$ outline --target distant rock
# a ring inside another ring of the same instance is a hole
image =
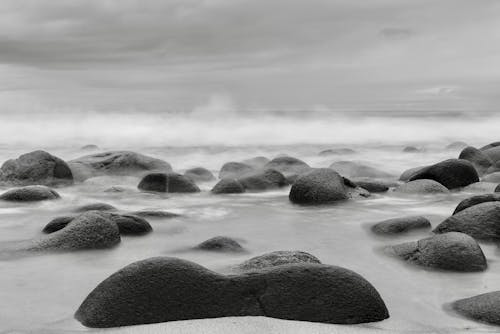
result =
[[[253,167],[247,164],[238,162],[229,162],[224,164],[221,168],[219,172],[219,178],[222,179],[228,178],[231,179],[238,178],[242,176],[256,171],[257,170]]]
[[[405,148],[404,146],[403,152],[408,153],[413,153],[420,152],[420,149],[417,148],[413,146],[406,146]]]
[[[256,169],[260,169],[264,167],[270,160],[268,158],[261,156],[243,160],[242,163],[243,163],[252,167]]]
[[[88,295],[75,314],[75,318],[87,327],[102,328],[155,323],[171,321],[236,316],[263,316],[281,319],[344,324],[353,324],[380,321],[389,317],[387,309],[381,297],[372,285],[359,275],[349,270],[339,267],[317,264],[300,264],[279,266],[255,272],[226,276],[213,272],[197,264],[176,258],[156,257],[133,263],[115,273],[102,282]]]
[[[479,181],[479,177],[477,172],[473,165],[469,161],[461,159],[450,159],[435,164],[422,169],[410,177],[409,181],[412,181],[422,179],[429,179],[437,181],[449,189],[453,189],[467,186],[468,185]]]
[[[93,203],[84,205],[79,207],[74,210],[76,212],[82,212],[95,210],[98,211],[113,211],[118,210],[113,206],[111,205],[106,203],[102,203],[98,202],[99,203]]]
[[[281,156],[283,157],[278,157],[273,159],[262,168],[267,169],[273,169],[281,173],[286,177],[293,175],[300,175],[308,171],[312,168],[308,164],[303,161],[293,157],[285,156]]]
[[[94,154],[81,157],[70,161],[69,166],[74,175],[76,180],[82,181],[91,177],[106,175],[120,175],[140,176],[145,173],[155,171],[168,172],[172,171],[170,164],[162,160],[134,152],[130,151],[112,151],[108,152]]]
[[[425,179],[420,179],[422,180],[417,180],[405,183],[395,188],[394,192],[398,193],[411,194],[428,194],[445,193],[449,193],[448,189],[437,181]]]
[[[243,252],[244,250],[242,246],[235,240],[228,237],[220,236],[216,236],[201,243],[195,247],[195,249],[208,251],[229,252]]]
[[[238,265],[236,268],[239,271],[248,271],[259,270],[267,268],[289,264],[312,263],[321,264],[320,260],[311,254],[306,252],[298,251],[275,251],[254,257]]]
[[[475,205],[483,203],[488,202],[500,201],[500,194],[496,194],[494,193],[492,194],[483,194],[470,197],[463,200],[459,203],[453,213],[454,214],[455,214],[466,209]]]
[[[409,242],[397,245],[391,247],[392,251],[399,257],[410,263],[422,266],[446,270],[464,272],[473,272],[486,270],[487,266],[486,258],[477,242],[471,237],[464,233],[450,232],[444,234],[436,235],[413,242]]]
[[[353,182],[358,186],[364,189],[365,189],[371,193],[380,193],[387,192],[389,189],[389,185],[387,182],[374,180],[369,180],[371,181],[365,180],[354,180]]]
[[[222,179],[212,188],[211,192],[215,194],[227,194],[244,193],[245,191],[245,187],[236,179],[232,179],[226,178],[228,179]]]
[[[353,150],[348,148],[337,148],[335,149],[329,149],[321,151],[318,155],[322,156],[337,155],[345,155],[354,154],[357,152]]]
[[[453,310],[459,314],[467,318],[480,322],[500,326],[500,291],[494,291],[492,292],[486,293],[471,297],[455,301],[450,305]]]
[[[479,174],[483,174],[493,165],[493,161],[482,151],[470,146],[468,146],[462,150],[459,156],[459,159],[463,159],[471,162],[478,172]]]
[[[288,184],[286,179],[284,175],[276,170],[271,169],[268,169],[245,176],[241,177],[238,180],[241,185],[247,190],[254,191],[258,191],[274,189],[280,188]]]
[[[322,204],[335,202],[341,200],[345,200],[349,198],[348,190],[344,183],[344,179],[335,171],[331,169],[322,168],[320,169],[314,169],[300,176],[293,184],[289,194],[289,198],[293,203],[302,204]]]
[[[100,148],[96,145],[92,144],[87,144],[89,145],[85,145],[81,147],[81,150],[97,150]]]
[[[388,235],[404,233],[415,230],[427,229],[431,229],[431,224],[429,220],[422,216],[409,216],[407,217],[402,217],[385,220],[378,223],[372,226],[371,229],[374,233],[379,234],[386,234]]]
[[[38,201],[59,199],[60,195],[54,190],[48,187],[39,185],[31,185],[12,189],[8,190],[0,195],[0,200],[8,201],[25,202],[29,202]]]
[[[190,179],[180,174],[174,173],[152,173],[145,176],[141,181],[138,186],[139,190],[160,192],[175,193],[189,193],[200,192],[200,190],[196,184]]]
[[[329,167],[337,172],[343,176],[350,178],[359,178],[363,177],[370,178],[388,178],[392,176],[390,174],[367,165],[358,162],[348,161],[339,161],[331,164]]]
[[[69,185],[73,184],[73,176],[68,164],[59,158],[52,155],[44,151],[39,150],[28,153],[22,155],[16,159],[7,160],[0,169],[0,183],[8,185],[22,186],[29,185],[39,185],[52,186]]]
[[[456,141],[451,143],[444,148],[449,149],[462,149],[468,146],[468,144],[462,141]]]
[[[201,167],[195,167],[197,168],[192,168],[187,170],[184,174],[184,176],[185,176],[196,182],[204,182],[211,181],[215,179],[215,177],[208,169]]]
[[[140,211],[136,211],[129,213],[132,215],[147,218],[173,218],[183,216],[180,214],[174,213],[166,211],[158,210],[138,210]]]

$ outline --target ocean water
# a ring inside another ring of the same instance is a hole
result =
[[[0,256],[0,333],[33,333],[106,332],[106,330],[87,329],[73,318],[73,314],[90,291],[100,282],[119,269],[132,262],[154,256],[174,256],[193,261],[218,272],[227,273],[230,267],[254,256],[277,250],[300,250],[312,253],[324,263],[346,267],[359,273],[374,285],[386,303],[391,317],[385,321],[357,327],[400,332],[494,332],[495,328],[458,317],[444,310],[443,305],[460,298],[500,289],[500,266],[497,246],[490,244],[481,244],[489,263],[488,271],[478,273],[456,273],[432,271],[410,266],[381,252],[384,246],[427,237],[429,232],[382,238],[371,234],[367,226],[381,220],[408,215],[423,215],[429,218],[434,226],[450,215],[459,201],[474,194],[493,191],[495,184],[488,184],[445,195],[401,197],[391,193],[374,194],[370,198],[317,207],[294,206],[288,199],[289,187],[274,191],[233,195],[212,195],[209,191],[216,182],[198,183],[203,192],[195,194],[154,194],[137,191],[138,177],[98,177],[70,187],[59,188],[60,200],[26,204],[0,202],[0,243],[4,249],[21,241],[42,236],[41,230],[52,218],[69,213],[77,206],[97,202],[106,202],[124,211],[159,209],[183,214],[177,218],[149,219],[154,231],[148,235],[137,237],[122,237],[122,242],[114,249],[25,256]],[[113,137],[113,128],[83,131],[81,136],[70,137],[48,135],[46,140],[17,136],[14,144],[4,140],[0,148],[0,160],[4,161],[35,149],[44,149],[68,161],[88,153],[79,148],[82,144],[97,143],[104,150],[129,149],[164,159],[178,172],[201,165],[216,174],[224,163],[259,156],[271,158],[281,154],[287,154],[303,160],[313,167],[328,167],[332,162],[344,160],[360,161],[389,173],[395,181],[405,169],[457,157],[460,150],[444,148],[454,140],[463,140],[473,145],[480,146],[496,140],[493,129],[499,125],[494,115],[472,121],[464,118],[459,122],[452,117],[423,119],[418,117],[401,119],[381,118],[374,122],[348,120],[341,124],[308,119],[301,124],[298,118],[273,124],[266,120],[253,119],[254,135],[238,133],[219,124],[217,133],[204,129],[199,121],[190,133],[187,125],[163,124],[163,131],[157,126],[148,131],[130,132],[127,138],[122,127],[117,129],[117,137]],[[189,248],[218,234],[238,239],[247,253],[229,254],[194,251]],[[348,155],[318,156],[322,149],[342,147],[352,148],[357,153]],[[405,153],[401,150],[409,143],[424,150],[417,153]],[[117,185],[125,187],[127,191],[120,193],[103,192],[106,188]],[[282,141],[259,135],[259,131],[279,137]],[[182,139],[175,143],[174,134]],[[307,132],[313,137],[307,141]]]

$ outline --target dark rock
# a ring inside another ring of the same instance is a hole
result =
[[[459,232],[465,233],[477,239],[488,240],[500,240],[500,202],[485,202],[467,208],[447,218],[435,228],[434,233]]]
[[[476,182],[479,182],[479,177],[477,172],[473,165],[469,161],[461,159],[449,159],[427,167],[419,171],[408,180],[412,181],[422,179],[429,179],[437,181],[449,189],[453,189],[463,187]]]
[[[106,175],[120,175],[118,176],[128,175],[133,176],[138,175],[142,175],[147,172],[155,171],[168,172],[172,171],[171,165],[162,160],[130,151],[110,151],[81,157],[70,161],[69,165],[77,180],[82,181],[91,177]]]
[[[365,189],[371,193],[379,193],[386,192],[390,189],[386,182],[380,181],[374,181],[354,180],[354,183],[358,186],[364,189]]]
[[[417,148],[413,146],[406,146],[403,150],[403,152],[408,153],[414,153],[419,152],[421,151]]]
[[[500,184],[496,186],[494,191],[495,193],[500,192]]]
[[[205,182],[214,180],[215,178],[214,176],[209,170],[202,167],[195,167],[197,168],[192,168],[187,170],[184,174],[184,176],[185,176],[196,182],[196,181]]]
[[[372,178],[387,178],[392,176],[390,174],[372,167],[365,165],[361,163],[350,161],[340,161],[332,163],[332,164],[328,167],[336,171],[340,174],[346,177],[353,178],[359,178],[363,177]]]
[[[450,304],[451,308],[459,314],[467,318],[481,322],[496,325],[500,325],[500,291],[495,291],[486,293],[456,301]]]
[[[141,217],[150,218],[171,218],[180,217],[181,215],[179,214],[165,211],[157,210],[139,210],[141,211],[136,211],[131,213],[132,215]]]
[[[259,157],[256,157],[244,160],[241,162],[252,167],[256,169],[260,169],[264,167],[270,160],[268,158],[261,156],[257,156]]]
[[[5,162],[0,169],[0,183],[23,186],[26,185],[44,185],[48,186],[69,185],[73,184],[73,176],[71,171],[66,162],[44,151],[39,150],[24,154],[16,159],[11,159]]]
[[[341,200],[345,200],[349,198],[348,190],[344,183],[344,179],[336,172],[331,169],[323,168],[321,169],[314,169],[309,172],[302,175],[293,183],[289,194],[289,198],[293,203],[302,204],[322,204],[335,202]]]
[[[264,167],[264,169],[273,169],[281,173],[286,177],[292,175],[300,175],[308,171],[312,168],[308,164],[303,161],[293,157],[285,156],[281,156],[283,157],[278,157],[273,159],[268,163]]]
[[[482,181],[487,182],[495,183],[499,183],[500,181],[500,172],[496,172],[485,175],[482,179]]]
[[[57,217],[53,219],[43,228],[42,232],[45,233],[49,234],[55,232],[64,228],[76,217],[74,216],[60,216],[62,217]]]
[[[407,217],[403,217],[386,220],[380,222],[372,226],[371,229],[374,233],[379,234],[394,234],[403,233],[418,229],[430,229],[431,225],[430,221],[426,218],[422,216],[411,216]]]
[[[462,150],[459,156],[459,159],[463,159],[471,162],[478,172],[478,173],[483,174],[493,165],[493,161],[482,151],[470,146],[468,146]]]
[[[383,301],[373,286],[359,275],[349,270],[339,267],[317,264],[284,265],[255,272],[228,276],[220,275],[192,262],[174,258],[156,257],[133,263],[115,273],[98,285],[83,302],[75,314],[76,319],[87,327],[102,328],[153,323],[181,320],[239,316],[264,316],[281,319],[346,324],[352,324],[378,321],[388,318],[389,314]]]
[[[173,193],[188,193],[199,192],[200,190],[196,184],[190,179],[180,174],[174,173],[153,173],[145,176],[141,181],[138,186],[139,189],[147,191],[151,191]]]
[[[60,195],[54,190],[48,187],[39,185],[33,185],[31,186],[27,186],[11,189],[7,191],[0,195],[0,200],[9,201],[29,202],[34,201],[38,201],[59,199]]]
[[[483,195],[478,195],[467,198],[461,201],[457,206],[453,213],[454,214],[455,214],[463,210],[478,204],[488,202],[500,201],[500,194],[481,194]]]
[[[357,152],[353,150],[348,148],[338,148],[336,149],[330,149],[324,150],[320,152],[319,153],[320,156],[339,155],[344,155],[353,154]]]
[[[239,183],[247,190],[251,190],[256,191],[274,189],[282,187],[288,184],[286,179],[283,174],[275,170],[267,169],[250,175],[244,176],[238,179]]]
[[[226,178],[228,179],[223,179],[221,180],[212,188],[211,192],[215,194],[223,194],[244,193],[245,189],[243,185],[236,179],[232,179]]]
[[[110,213],[109,216],[112,221],[116,223],[119,229],[120,234],[125,235],[140,235],[148,233],[152,231],[151,225],[144,219],[140,217],[134,215],[122,214],[116,214]]]
[[[228,237],[220,236],[216,236],[201,243],[194,248],[196,249],[209,251],[232,252],[240,252],[244,251],[243,247],[236,241]]]
[[[315,263],[320,264],[321,262],[314,256],[306,252],[298,251],[275,251],[254,257],[238,265],[236,269],[240,271],[250,271],[290,264],[311,263]]]
[[[449,193],[448,189],[437,181],[425,179],[420,179],[422,180],[417,180],[406,183],[399,186],[394,189],[394,192],[398,193],[413,194],[428,194],[445,193]]]
[[[421,170],[429,166],[418,166],[420,167],[411,168],[403,172],[399,178],[400,181],[404,181],[405,182],[409,181],[411,177],[415,175]]]
[[[468,144],[462,141],[456,141],[451,143],[444,148],[449,149],[462,149],[468,146]]]
[[[480,148],[481,151],[482,149],[482,151],[490,149],[496,147],[500,146],[500,141],[496,141],[498,142],[494,142]]]
[[[98,146],[93,144],[88,144],[90,145],[85,145],[81,147],[81,150],[98,150],[99,148]]]
[[[92,210],[99,211],[113,211],[117,210],[115,207],[106,203],[93,203],[85,205],[84,205],[77,208],[73,211],[77,212],[94,211]]]
[[[467,272],[484,271],[487,267],[486,258],[477,242],[467,234],[454,232],[450,232],[444,234],[436,235],[413,242],[404,243],[390,247],[394,253],[406,261],[413,264],[445,270]]]
[[[231,179],[238,178],[244,175],[254,172],[255,170],[253,167],[247,164],[238,162],[229,162],[224,164],[221,168],[219,172],[219,178],[222,179],[227,178]]]

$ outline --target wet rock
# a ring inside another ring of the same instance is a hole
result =
[[[398,193],[411,194],[430,194],[445,193],[449,193],[448,189],[437,181],[425,179],[420,179],[422,180],[417,180],[405,183],[395,188],[394,192]]]
[[[212,188],[211,192],[215,194],[225,194],[244,193],[245,189],[243,185],[236,179],[231,179],[227,178],[229,179],[223,179],[221,180]]]
[[[50,186],[69,185],[73,184],[73,176],[71,171],[66,162],[44,151],[39,150],[22,155],[16,159],[11,159],[5,162],[0,169],[0,183],[19,186],[32,185],[41,185]]]
[[[122,175],[139,176],[147,172],[155,171],[168,172],[172,171],[170,164],[162,160],[134,152],[128,151],[112,151],[108,152],[94,154],[81,157],[70,161],[69,166],[78,181],[82,181],[92,177],[104,175],[115,175],[124,176]]]
[[[174,258],[156,257],[133,263],[115,273],[98,285],[83,302],[75,314],[76,319],[87,327],[102,328],[154,323],[181,320],[239,316],[264,316],[282,319],[345,324],[352,324],[378,321],[388,318],[388,312],[382,299],[373,286],[358,274],[344,268],[318,264],[285,265],[246,274],[226,276],[218,274],[192,262]]]
[[[180,174],[174,173],[153,173],[145,176],[141,181],[138,186],[139,190],[173,193],[188,193],[199,192],[200,190],[196,184],[190,179]]]
[[[126,190],[126,188],[118,186],[112,186],[112,187],[105,189],[104,192],[111,193],[118,193],[125,192]]]
[[[495,163],[499,161],[500,161],[500,146],[494,146],[496,147],[492,147],[481,151],[490,159]]]
[[[404,233],[415,230],[426,229],[430,229],[431,225],[430,221],[426,218],[422,216],[410,216],[408,217],[403,217],[386,220],[380,222],[372,226],[371,229],[374,233],[379,234],[395,234]]]
[[[404,146],[403,152],[408,153],[413,153],[420,152],[420,149],[417,148],[413,146],[406,146],[405,148]]]
[[[113,211],[117,210],[115,207],[109,204],[105,203],[92,203],[90,204],[84,205],[77,208],[73,211],[77,212],[94,211],[92,210],[101,211]]]
[[[470,146],[468,146],[462,150],[459,156],[459,159],[463,159],[471,162],[480,175],[484,173],[493,165],[493,161],[482,151]]]
[[[456,141],[451,143],[444,148],[449,149],[462,149],[468,146],[468,144],[462,141]]]
[[[278,157],[273,159],[268,163],[264,167],[264,169],[272,169],[277,171],[281,173],[286,177],[293,175],[300,175],[308,171],[312,168],[308,164],[303,161],[293,157],[285,156],[281,156],[283,157]]]
[[[496,141],[498,142],[494,142],[484,146],[479,149],[483,151],[485,150],[500,146],[500,141]]]
[[[469,161],[461,159],[449,159],[427,167],[422,169],[409,178],[410,181],[422,179],[429,179],[437,181],[449,189],[453,189],[467,186],[468,185],[479,181],[479,177],[477,172],[473,165]]]
[[[381,193],[386,192],[389,190],[389,186],[387,182],[382,181],[370,180],[372,181],[364,180],[354,180],[353,182],[358,186],[364,189],[365,189],[371,193]]]
[[[59,199],[60,195],[54,190],[48,187],[39,185],[34,185],[30,186],[26,186],[12,189],[8,190],[0,195],[0,200],[8,201],[27,202],[38,201]]]
[[[284,175],[276,170],[270,169],[263,170],[250,175],[244,176],[238,179],[239,183],[247,190],[256,191],[275,189],[282,187],[288,184],[286,179]]]
[[[410,263],[422,266],[452,271],[467,272],[484,271],[487,267],[486,258],[477,242],[467,234],[454,232],[450,232],[443,234],[437,235],[419,240],[415,242],[410,242],[397,245],[391,247],[392,251],[399,257]]]
[[[482,181],[487,182],[496,183],[500,183],[500,172],[496,172],[492,173],[483,176]]]
[[[311,254],[306,252],[298,251],[275,251],[254,257],[238,265],[236,268],[239,271],[250,271],[290,264],[311,263],[321,264],[320,260]]]
[[[353,150],[348,148],[337,148],[335,149],[329,149],[321,151],[318,155],[322,156],[339,155],[343,155],[354,154],[357,152]]]
[[[131,212],[131,215],[147,218],[171,218],[180,217],[181,215],[179,214],[166,211],[156,210],[139,210],[141,211],[137,211]]]
[[[257,156],[259,157],[256,157],[244,160],[241,162],[252,167],[256,169],[260,169],[264,167],[270,160],[268,158],[261,156]]]
[[[467,198],[461,201],[457,206],[453,213],[454,214],[455,214],[466,209],[475,205],[483,203],[488,202],[500,201],[500,194],[481,194],[483,195],[478,195]]]
[[[369,178],[388,178],[392,176],[390,174],[367,165],[361,163],[350,161],[339,161],[331,164],[329,167],[345,177],[354,178],[360,178],[364,177]]]
[[[405,182],[409,181],[411,177],[415,175],[421,170],[429,166],[418,166],[420,167],[411,168],[403,172],[399,178],[400,181],[404,181]]]
[[[434,233],[461,232],[469,235],[476,239],[487,240],[500,240],[500,202],[493,201],[495,202],[487,202],[478,204],[465,209],[447,218],[435,228]]]
[[[110,213],[109,216],[110,218],[118,227],[120,234],[125,235],[142,235],[151,232],[152,228],[150,224],[144,219],[140,217],[134,215],[124,214],[116,214]]]
[[[480,322],[496,325],[500,325],[500,291],[495,291],[487,293],[455,301],[450,305],[453,310],[459,314],[467,318]]]
[[[227,252],[243,252],[244,250],[242,246],[235,240],[228,237],[220,236],[216,236],[201,243],[195,247],[195,249],[202,250],[210,251]]]
[[[48,234],[55,232],[64,228],[76,217],[74,216],[60,216],[62,217],[57,217],[53,219],[43,228],[42,232]]]
[[[344,180],[338,173],[331,169],[322,168],[320,169],[314,169],[309,172],[302,175],[293,183],[289,194],[289,198],[293,203],[302,204],[322,204],[335,202],[341,200],[345,200],[349,198],[347,187],[345,185]]]
[[[224,164],[221,168],[219,172],[219,178],[222,179],[228,178],[231,179],[238,178],[242,176],[250,173],[255,172],[255,168],[247,164],[239,162],[229,162]]]
[[[202,167],[195,167],[197,168],[192,168],[187,170],[184,174],[184,176],[185,176],[196,182],[198,181],[200,182],[204,182],[211,181],[215,179],[214,175],[207,169]]]
[[[500,192],[500,184],[496,186],[494,191],[495,193]]]

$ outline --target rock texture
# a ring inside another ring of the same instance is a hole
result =
[[[174,193],[188,193],[199,192],[200,190],[196,184],[192,180],[188,178],[183,175],[175,173],[153,173],[145,176],[141,181],[138,186],[140,190],[161,192]]]
[[[496,202],[500,201],[500,194],[494,193],[492,194],[485,194],[473,196],[465,199],[460,202],[455,209],[453,213],[454,214],[455,214],[466,209],[475,205],[487,202]]]
[[[450,305],[453,310],[459,314],[467,318],[480,322],[496,325],[500,325],[500,291],[495,291],[487,293],[455,301]]]
[[[399,186],[394,189],[394,192],[398,193],[409,194],[438,194],[449,193],[449,190],[444,186],[438,182],[433,180],[427,179],[420,179],[422,180],[417,180],[406,183]]]
[[[298,251],[275,251],[254,257],[238,265],[236,269],[240,271],[251,271],[256,270],[289,264],[312,263],[321,264],[320,260],[311,254],[306,252]]]
[[[332,164],[328,167],[336,171],[340,174],[346,177],[353,178],[359,178],[363,177],[368,178],[387,178],[391,177],[391,174],[370,166],[364,164],[359,162],[349,161],[340,161],[332,163]]]
[[[480,175],[484,173],[493,165],[493,161],[482,151],[470,146],[468,146],[462,150],[459,156],[459,159],[463,159],[471,162]]]
[[[195,249],[202,250],[210,251],[227,252],[240,252],[244,251],[243,247],[239,243],[233,239],[228,237],[220,236],[216,236],[201,243],[195,247]]]
[[[379,234],[396,234],[408,232],[414,230],[426,229],[430,229],[431,225],[430,221],[426,218],[422,216],[411,216],[407,217],[394,218],[387,220],[382,221],[372,226],[371,229],[374,233]]]
[[[341,200],[345,200],[349,198],[349,194],[347,188],[344,183],[344,179],[336,172],[331,169],[323,168],[321,169],[314,169],[300,176],[293,184],[289,194],[289,198],[293,203],[302,204],[322,204],[335,202]]]
[[[28,186],[11,189],[5,192],[0,195],[0,200],[9,201],[28,202],[59,199],[60,195],[54,190],[48,187],[39,185],[35,185],[33,186]]]
[[[245,191],[245,187],[236,179],[232,179],[226,178],[228,179],[224,179],[220,180],[212,189],[211,192],[215,194],[225,194],[244,193]]]
[[[421,169],[410,177],[409,181],[412,181],[422,179],[429,179],[437,181],[449,189],[453,189],[467,186],[468,185],[479,181],[479,177],[477,172],[473,165],[469,161],[461,159],[449,159]]]
[[[219,178],[222,179],[228,178],[231,179],[238,178],[242,176],[256,171],[257,170],[253,167],[245,163],[237,162],[229,162],[224,164],[221,168],[219,172]]]

